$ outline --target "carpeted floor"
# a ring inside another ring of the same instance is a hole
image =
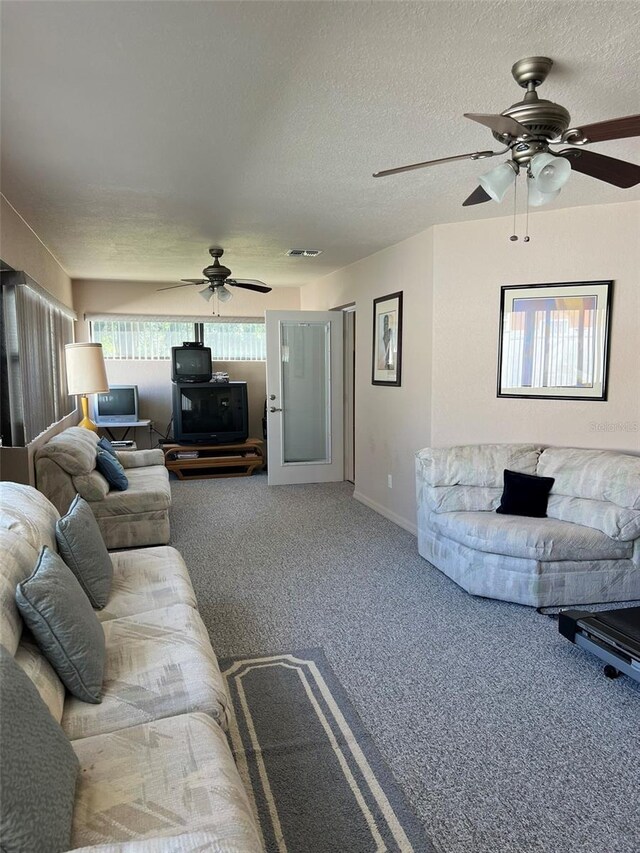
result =
[[[341,484],[267,488],[265,476],[172,483],[172,544],[180,549],[189,567],[203,617],[219,658],[320,647],[437,849],[443,853],[633,853],[640,849],[640,688],[629,679],[607,680],[598,661],[559,636],[555,620],[522,606],[471,597],[417,555],[415,537],[352,499],[352,486]]]

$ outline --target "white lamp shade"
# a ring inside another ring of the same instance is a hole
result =
[[[212,297],[213,296],[213,292],[208,285],[207,287],[200,291],[198,291],[199,294],[205,301],[209,301]]]
[[[570,177],[571,169],[571,164],[566,158],[555,156],[549,153],[541,153],[536,155],[531,159],[530,168],[531,175],[535,182],[535,187],[542,193],[551,193],[561,189]]]
[[[516,172],[513,166],[509,162],[505,162],[479,177],[479,181],[480,185],[491,198],[497,202],[501,202],[510,186],[513,184],[516,178]]]
[[[109,387],[105,368],[102,345],[98,343],[77,343],[65,345],[65,356],[67,376],[68,395],[85,395],[108,391]]]
[[[560,189],[546,193],[540,191],[535,180],[528,178],[528,204],[532,207],[538,207],[549,203],[559,196],[560,192]]]
[[[217,294],[218,298],[221,302],[225,302],[231,299],[233,295],[226,287],[222,286],[217,288]]]

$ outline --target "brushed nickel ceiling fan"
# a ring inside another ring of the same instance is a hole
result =
[[[214,259],[213,263],[206,267],[203,271],[205,278],[197,279],[182,279],[184,283],[158,289],[158,292],[192,285],[208,285],[198,293],[208,302],[215,294],[222,303],[232,298],[232,292],[227,289],[227,285],[262,293],[269,293],[273,289],[259,280],[231,278],[231,270],[220,263],[219,259],[225,251],[219,247],[211,247],[208,252]]]
[[[510,70],[517,83],[526,90],[524,98],[499,114],[465,113],[465,117],[485,125],[492,131],[493,137],[505,147],[498,151],[486,150],[436,159],[376,172],[373,177],[381,177],[458,160],[481,160],[510,152],[510,158],[479,178],[479,185],[463,203],[464,207],[493,200],[500,202],[520,171],[526,169],[529,204],[535,206],[546,204],[557,196],[573,170],[621,188],[628,188],[640,183],[640,166],[581,148],[590,143],[640,136],[640,114],[570,128],[570,113],[562,106],[539,97],[536,90],[545,80],[554,62],[550,58],[538,56],[518,60]],[[552,151],[550,145],[576,146]]]

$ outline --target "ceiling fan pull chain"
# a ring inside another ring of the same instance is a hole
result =
[[[529,231],[529,198],[530,180],[527,174],[525,177],[527,190],[526,205],[525,228],[525,235],[522,242],[530,242]]]
[[[517,184],[518,176],[516,173],[516,178],[514,182],[514,197],[513,220],[513,233],[510,238],[511,241],[517,241],[518,237],[515,232],[516,230],[516,223],[517,201]]]

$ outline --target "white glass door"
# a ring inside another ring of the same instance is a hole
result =
[[[275,485],[341,481],[343,477],[343,416],[342,412],[343,376],[342,355],[343,317],[341,312],[283,311],[266,311],[267,363],[267,437],[269,485]]]

